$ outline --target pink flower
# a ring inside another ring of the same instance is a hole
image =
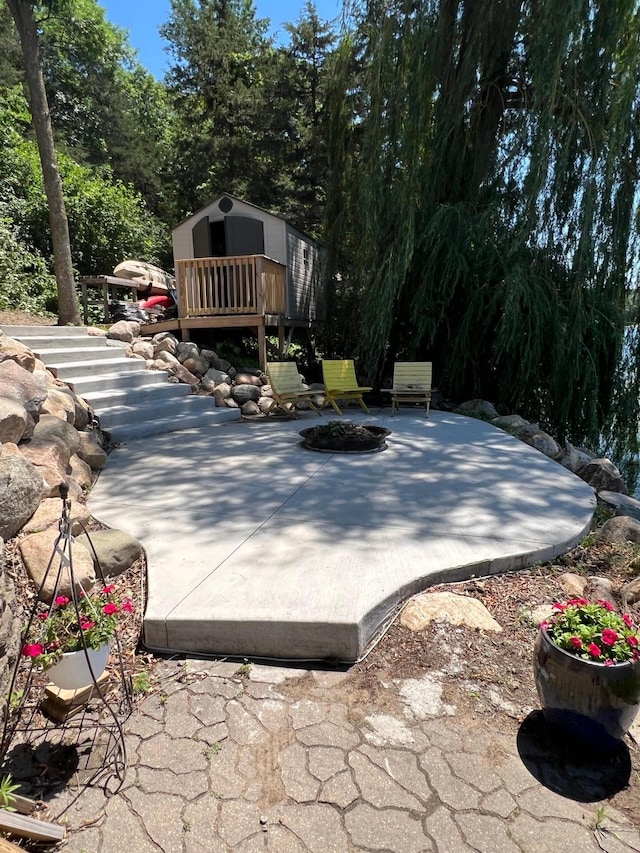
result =
[[[562,603],[557,602],[553,604],[553,609],[560,611],[563,611],[567,609],[567,605]]]
[[[595,643],[591,643],[588,650],[592,657],[597,658],[601,657],[601,651],[600,649]]]
[[[637,648],[639,643],[638,638],[636,634],[632,634],[627,637],[627,643],[631,646],[635,648]]]
[[[602,641],[605,645],[609,646],[613,646],[617,642],[618,638],[618,633],[614,630],[609,628],[605,628],[602,633]]]
[[[613,660],[609,659],[608,658],[605,662],[605,666],[613,666],[614,664]]]
[[[628,614],[623,614],[622,618],[627,626],[627,627],[632,628],[633,626],[633,622],[631,618]]]
[[[583,598],[575,598],[577,599],[572,599],[567,602],[567,606],[583,606],[588,604],[588,600]]]
[[[583,646],[582,640],[578,637],[576,636],[572,636],[569,641],[572,647],[578,649],[582,648]]]
[[[115,585],[111,584],[107,586],[105,586],[102,591],[104,595],[108,595],[112,593],[115,589]]]
[[[130,600],[126,600],[121,606],[121,610],[128,613],[132,613],[134,608],[132,603]]]
[[[604,600],[597,600],[597,603],[607,610],[610,611],[614,611],[615,609],[613,605],[608,601]]]
[[[114,603],[110,602],[103,606],[102,610],[107,616],[112,615],[118,612],[118,607]]]
[[[61,596],[56,597],[54,601],[55,605],[62,607],[66,606],[70,601],[70,600],[67,596],[59,595]]]
[[[37,614],[37,618],[42,621],[46,621],[48,618],[48,614],[44,612],[41,612]]]
[[[94,627],[96,623],[93,621],[84,621],[82,622],[81,623],[81,628],[84,632],[85,631],[89,630]]]
[[[21,651],[22,655],[33,658],[36,658],[44,652],[44,646],[39,643],[35,643],[31,644],[26,644],[23,646]]]

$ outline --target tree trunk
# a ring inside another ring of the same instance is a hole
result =
[[[14,19],[20,39],[29,93],[30,108],[40,156],[45,192],[47,197],[58,295],[58,325],[80,325],[81,321],[77,302],[71,254],[69,232],[61,179],[58,167],[48,104],[40,60],[40,48],[33,8],[28,0],[7,0],[8,7]]]

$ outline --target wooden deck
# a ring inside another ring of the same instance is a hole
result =
[[[143,325],[142,329],[145,334],[153,334],[164,331],[178,331],[183,340],[189,340],[191,330],[247,328],[257,336],[260,367],[266,371],[267,353],[266,328],[273,328],[278,335],[278,353],[284,356],[294,328],[310,328],[310,321],[293,320],[286,317],[287,267],[263,255],[185,259],[176,261],[176,280],[178,311],[178,318]]]

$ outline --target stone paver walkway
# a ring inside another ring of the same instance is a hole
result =
[[[543,787],[525,766],[518,752],[517,734],[490,723],[463,719],[456,708],[445,704],[432,676],[385,683],[374,704],[356,686],[350,672],[307,671],[224,662],[189,660],[161,664],[162,690],[147,697],[126,726],[130,767],[122,791],[108,799],[98,789],[88,789],[73,803],[69,791],[55,799],[52,811],[63,812],[69,828],[68,853],[158,853],[350,853],[357,850],[383,853],[557,853],[567,851],[620,853],[640,849],[640,834],[608,805],[603,813],[594,802],[582,804]]]

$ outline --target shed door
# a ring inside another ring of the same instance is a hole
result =
[[[258,219],[240,216],[226,216],[225,221],[226,256],[231,256],[260,254],[264,254],[264,243],[263,222]]]
[[[212,257],[211,237],[208,217],[204,217],[192,227],[192,234],[194,254],[194,258],[207,257]]]

